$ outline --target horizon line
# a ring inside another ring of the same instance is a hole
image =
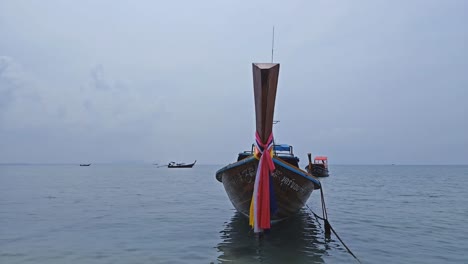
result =
[[[335,164],[329,164],[329,166],[468,166],[468,164],[446,163],[433,164],[417,163],[412,164],[408,163],[403,164],[393,163],[367,163],[369,164],[363,163],[337,163]],[[45,163],[39,162],[0,162],[0,166],[9,166],[7,165],[15,166],[19,166],[23,165],[23,166],[46,165],[75,165],[86,164],[84,163],[62,162],[57,163],[55,162],[49,162]],[[155,166],[156,165],[166,165],[166,163],[137,162],[133,162],[101,162],[89,163],[92,165],[151,165]],[[197,163],[197,165],[210,166],[224,166],[228,164],[204,163]]]

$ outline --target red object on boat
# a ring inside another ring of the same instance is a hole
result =
[[[325,156],[316,156],[314,160],[327,160],[327,157]]]

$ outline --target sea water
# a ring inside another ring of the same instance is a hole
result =
[[[92,165],[88,168],[75,165],[0,165],[0,263],[244,263],[358,263],[333,234],[330,239],[325,238],[322,221],[316,219],[306,206],[295,216],[274,226],[269,233],[260,238],[252,234],[247,219],[235,211],[221,184],[215,180],[215,171],[223,166],[210,166],[196,165],[191,169],[171,169],[148,165]],[[321,179],[330,223],[341,238],[362,263],[468,263],[468,166],[345,166],[331,165],[330,177]],[[320,193],[316,190],[306,204],[321,216]]]

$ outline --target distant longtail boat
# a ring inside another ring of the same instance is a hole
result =
[[[195,165],[196,161],[196,159],[194,162],[190,164],[180,163],[171,162],[166,166],[169,168],[191,168]]]
[[[328,158],[325,156],[317,156],[315,157],[313,162],[312,163],[311,157],[311,153],[308,153],[309,163],[305,168],[306,171],[314,176],[319,177],[327,177],[329,176],[328,165]]]

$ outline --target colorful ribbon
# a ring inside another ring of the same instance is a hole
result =
[[[271,133],[266,143],[261,142],[260,136],[257,131],[256,136],[256,149],[255,156],[259,161],[255,181],[252,199],[250,207],[249,222],[254,229],[255,233],[263,232],[266,229],[270,229],[270,213],[276,211],[276,201],[273,190],[273,185],[270,183],[271,179],[271,174],[275,168],[272,158],[273,152],[273,136]]]

